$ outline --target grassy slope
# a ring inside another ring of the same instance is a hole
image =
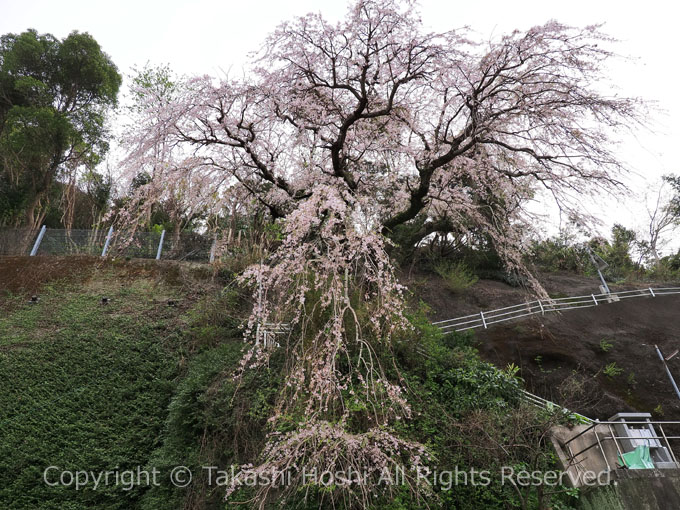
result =
[[[199,475],[188,490],[177,490],[167,482],[167,472],[172,466],[187,465],[200,474],[199,466],[252,462],[262,445],[267,420],[281,382],[283,357],[274,355],[269,368],[248,372],[237,390],[229,374],[237,364],[243,344],[237,327],[244,303],[234,292],[208,293],[204,299],[187,293],[198,284],[185,285],[178,277],[160,279],[154,264],[120,266],[96,263],[93,269],[71,272],[66,282],[41,283],[39,305],[31,306],[25,300],[37,287],[0,296],[0,436],[0,509],[117,509],[160,510],[181,508],[207,510],[224,508],[224,488],[211,486]],[[523,462],[524,452],[507,455],[502,443],[517,433],[512,423],[521,423],[524,432],[533,415],[508,407],[508,395],[514,391],[508,377],[480,361],[465,339],[441,339],[421,313],[417,330],[395,344],[395,360],[410,388],[415,419],[403,424],[401,435],[428,444],[438,459],[438,467],[451,470],[456,466],[490,468],[502,462],[514,465]],[[51,464],[63,469],[111,470],[153,465],[161,469],[161,487],[125,491],[122,486],[80,491],[45,486],[42,480],[43,469]],[[459,487],[430,502],[433,508],[504,508],[514,497],[513,489],[495,484],[488,488]],[[377,507],[398,510],[421,508],[403,493],[394,500],[377,502]],[[323,508],[321,493],[290,508]],[[38,281],[38,275],[22,274],[28,267],[17,272],[17,280]],[[179,307],[168,307],[167,298],[180,298]],[[486,449],[491,434],[500,447]],[[102,294],[112,299],[108,306],[99,304]],[[0,259],[0,281],[4,274]]]
[[[81,286],[54,281],[41,290],[39,305],[29,306],[23,294],[4,296],[0,305],[0,478],[0,508],[37,509],[133,508],[145,491],[138,489],[123,493],[121,488],[110,488],[96,491],[50,488],[42,482],[42,472],[49,464],[64,469],[106,470],[118,466],[122,469],[146,464],[152,451],[158,447],[174,386],[180,374],[184,347],[183,326],[186,322],[186,310],[167,306],[166,299],[177,290],[148,278],[129,279],[123,285],[115,270],[100,272],[96,280]],[[107,307],[99,303],[102,294],[112,299]]]

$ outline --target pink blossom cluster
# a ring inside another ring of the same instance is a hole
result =
[[[256,466],[251,464],[243,465],[228,481],[225,499],[229,500],[233,493],[241,487],[248,484],[245,479],[266,480],[270,483],[257,484],[256,489],[259,508],[265,508],[265,504],[275,497],[278,502],[283,502],[289,497],[294,496],[300,488],[312,485],[324,488],[324,473],[329,474],[337,490],[329,496],[329,500],[343,500],[350,507],[357,505],[365,508],[375,496],[398,490],[398,486],[404,485],[411,490],[415,498],[431,495],[432,487],[417,476],[418,470],[432,460],[422,445],[400,439],[381,428],[373,428],[363,433],[355,434],[348,432],[340,425],[327,422],[311,420],[301,424],[298,430],[284,434],[272,433],[269,441],[262,454],[263,462]]]
[[[291,342],[292,364],[284,402],[288,406],[294,406],[301,397],[306,400],[305,415],[314,417],[327,416],[342,406],[343,392],[365,394],[379,412],[381,422],[385,422],[394,409],[408,410],[408,406],[398,390],[381,374],[371,343],[366,337],[387,343],[394,331],[409,326],[403,315],[402,287],[395,276],[380,234],[373,232],[361,232],[353,220],[352,208],[355,202],[352,195],[329,186],[318,186],[310,197],[286,218],[283,243],[272,256],[268,265],[261,264],[248,268],[242,276],[243,281],[251,283],[257,303],[249,320],[247,335],[252,337],[258,324],[288,322],[299,339]],[[267,350],[262,344],[254,343],[243,369],[262,362]],[[348,343],[358,350],[358,358],[347,363],[363,365],[344,372],[338,368],[339,356],[349,356]],[[363,322],[357,315],[357,299],[371,311],[368,320]],[[310,294],[318,297],[314,303],[306,300]]]

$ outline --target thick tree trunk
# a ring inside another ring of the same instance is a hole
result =
[[[172,250],[178,254],[180,250],[180,244],[181,224],[181,220],[177,219],[174,224],[172,240]]]
[[[26,210],[23,218],[22,225],[17,226],[22,226],[32,230],[38,229],[42,220],[44,219],[45,215],[44,213],[36,214],[41,202],[43,193],[36,193],[36,194]]]

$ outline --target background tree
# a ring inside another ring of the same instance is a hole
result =
[[[153,147],[147,147],[146,157],[135,160],[133,172],[122,184],[128,184],[127,192],[114,213],[120,225],[135,228],[139,226],[150,227],[159,223],[172,232],[173,245],[177,245],[182,230],[212,215],[216,215],[223,203],[222,187],[226,179],[225,175],[212,167],[206,167],[203,159],[197,158],[183,147],[163,137],[155,137]],[[131,79],[130,95],[131,103],[127,110],[129,119],[126,133],[121,140],[121,145],[128,150],[134,150],[139,139],[129,135],[137,130],[140,123],[149,120],[143,116],[150,111],[161,111],[173,104],[187,85],[166,65],[152,66],[148,64],[141,69],[136,69]],[[153,122],[162,124],[162,119],[157,117]]]
[[[670,175],[663,176],[663,180],[671,186],[673,194],[669,201],[669,207],[676,217],[680,217],[680,176]]]
[[[603,274],[607,279],[617,280],[629,276],[635,271],[640,269],[640,265],[635,263],[632,256],[634,251],[639,249],[639,244],[636,232],[619,224],[615,224],[612,228],[611,233],[611,241],[600,237],[592,238],[589,243],[591,247],[608,265]]]
[[[84,167],[91,173],[108,149],[105,121],[106,113],[115,105],[121,79],[114,64],[89,34],[73,32],[61,42],[49,34],[38,34],[34,29],[20,34],[5,34],[0,40],[0,184],[0,223],[36,228],[45,216],[50,195],[59,181],[68,183],[67,175],[74,175],[77,170]]]
[[[645,197],[647,207],[648,223],[645,230],[642,234],[639,242],[640,250],[640,264],[644,261],[648,262],[655,266],[659,265],[661,258],[660,251],[669,241],[666,236],[677,228],[680,223],[680,178],[672,175],[664,175],[654,191]]]

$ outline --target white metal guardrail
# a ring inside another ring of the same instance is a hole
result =
[[[585,424],[590,424],[594,423],[594,420],[578,413],[569,410],[553,402],[533,394],[525,390],[520,390],[523,399],[534,406],[548,410],[559,410],[565,415],[570,416]]]
[[[279,345],[275,340],[276,335],[289,333],[291,329],[289,323],[277,323],[265,322],[265,323],[257,325],[256,338],[256,345],[260,345],[260,341],[266,348],[274,345],[278,347]]]
[[[488,311],[482,311],[478,313],[447,320],[439,321],[432,323],[445,332],[456,331],[461,331],[478,328],[486,328],[490,325],[539,314],[544,315],[550,312],[558,312],[575,309],[595,307],[601,304],[614,302],[623,299],[639,297],[654,297],[673,294],[680,294],[680,287],[667,287],[665,288],[651,288],[614,292],[610,294],[595,294],[545,300],[537,300]]]

